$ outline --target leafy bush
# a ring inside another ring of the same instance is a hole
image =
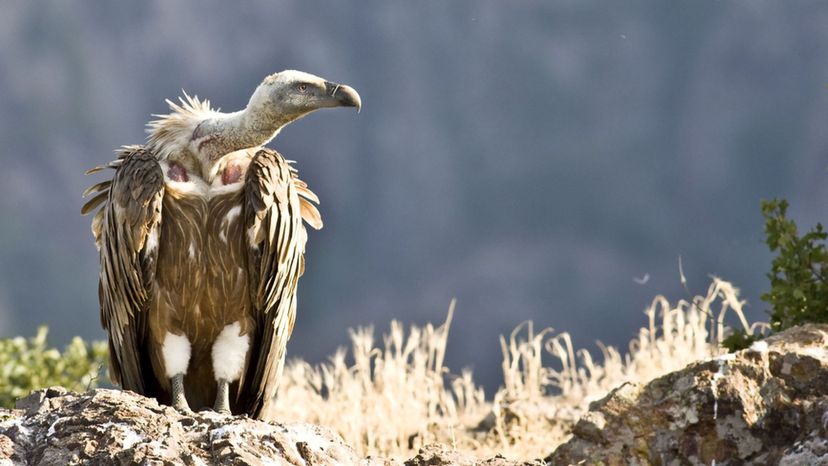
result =
[[[771,272],[767,275],[771,283],[771,290],[760,297],[772,306],[771,317],[771,327],[774,332],[808,322],[828,323],[828,285],[823,274],[828,268],[828,251],[824,243],[828,236],[819,223],[811,230],[800,237],[795,222],[786,217],[788,203],[784,200],[773,200],[762,202],[762,212],[765,219],[766,241],[771,251],[779,253],[772,263]]]
[[[67,345],[62,354],[58,349],[47,347],[47,327],[40,327],[36,335],[28,340],[18,337],[0,340],[0,407],[12,408],[16,400],[27,395],[33,390],[49,386],[59,385],[72,390],[83,391],[100,383],[99,376],[107,364],[107,345],[103,342],[86,343],[81,337],[76,337]]]
[[[778,332],[793,326],[809,322],[824,323],[828,322],[828,284],[823,272],[828,269],[828,251],[824,242],[828,236],[819,223],[811,230],[800,237],[795,222],[787,217],[788,201],[775,199],[761,202],[761,209],[765,222],[766,243],[771,251],[778,254],[772,261],[771,271],[767,274],[771,285],[770,291],[761,295],[761,299],[771,305],[770,316],[770,332]],[[730,351],[742,350],[764,336],[737,329],[721,343]]]
[[[754,342],[763,338],[763,335],[756,335],[740,329],[738,330],[734,330],[726,337],[722,341],[721,345],[729,351],[727,352],[733,352],[749,348]]]

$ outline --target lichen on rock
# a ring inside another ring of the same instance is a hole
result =
[[[828,442],[826,438],[828,403],[828,325],[811,324],[790,329],[768,338],[763,343],[742,351],[695,363],[645,384],[624,384],[590,405],[589,412],[574,426],[572,439],[559,447],[546,460],[553,465],[586,464],[688,464],[699,465],[724,464],[765,465],[769,464],[808,465],[828,464]]]
[[[334,432],[324,427],[303,423],[276,423],[259,421],[243,416],[222,415],[211,411],[183,412],[131,392],[107,389],[96,389],[83,394],[71,393],[59,386],[34,392],[17,403],[15,411],[0,409],[0,466],[23,465],[185,465],[288,465],[307,466],[340,465],[382,466],[401,465],[399,461],[374,457],[362,458]],[[483,464],[493,466],[515,466],[522,464],[497,457],[481,462],[473,456],[459,452],[445,445],[436,444],[425,447],[405,464],[420,465]]]
[[[385,460],[360,458],[335,433],[316,425],[267,423],[240,416],[226,416],[210,412],[184,413],[131,392],[103,389],[94,390],[84,394],[70,393],[58,386],[36,392],[18,402],[16,410],[0,412],[0,443],[0,464],[62,465],[83,464],[98,464],[199,465],[274,464],[281,465],[386,464]]]

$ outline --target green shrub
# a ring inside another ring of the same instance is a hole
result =
[[[771,285],[771,290],[760,297],[772,306],[770,323],[773,331],[778,331],[808,322],[828,323],[828,285],[823,274],[828,268],[828,250],[825,245],[826,235],[821,224],[817,224],[814,228],[800,237],[795,222],[785,217],[788,204],[785,200],[762,201],[762,212],[765,219],[766,241],[771,251],[778,252],[772,263],[771,271],[768,275]]]
[[[756,341],[760,340],[764,336],[760,335],[750,334],[744,330],[740,329],[731,329],[732,333],[723,339],[721,343],[722,347],[726,348],[730,352],[732,352],[748,348]]]
[[[49,386],[59,385],[71,390],[82,391],[101,383],[99,376],[104,373],[107,363],[107,346],[105,342],[86,343],[82,338],[76,337],[67,345],[62,354],[58,349],[48,347],[46,339],[48,330],[45,326],[39,328],[37,334],[28,341],[22,337],[0,339],[0,407],[12,408],[16,400],[27,395],[33,390]]]
[[[771,271],[767,274],[771,286],[770,291],[761,295],[761,299],[771,305],[770,316],[770,332],[781,331],[793,326],[810,322],[819,323],[828,323],[828,285],[824,275],[828,270],[828,250],[825,243],[828,236],[820,223],[801,237],[795,222],[787,217],[788,201],[774,199],[761,202],[761,209],[765,222],[766,245],[777,255],[772,262]],[[723,346],[731,351],[743,349],[762,337],[739,330],[734,332],[722,342]]]

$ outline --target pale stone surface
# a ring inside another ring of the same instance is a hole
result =
[[[211,411],[187,413],[159,404],[153,399],[118,390],[98,389],[82,394],[71,393],[60,387],[53,387],[35,392],[18,402],[15,410],[0,410],[0,466],[23,465],[192,465],[290,465],[313,466],[329,465],[400,466],[399,462],[381,458],[361,458],[335,433],[321,426],[298,423],[289,424],[269,423],[250,419],[244,416],[224,416]],[[483,461],[455,451],[446,445],[429,445],[404,464],[413,466],[436,465],[462,465],[517,466],[524,464],[497,457]]]
[[[130,392],[101,389],[82,394],[67,393],[63,388],[51,388],[36,392],[18,403],[18,409],[12,411],[0,410],[0,465],[144,464],[149,465],[235,465],[262,464],[303,466],[345,464],[379,465],[392,464],[381,459],[362,459],[334,433],[316,425],[267,423],[240,416],[224,416],[211,412],[185,413]]]
[[[546,460],[553,465],[583,464],[622,465],[709,465],[714,464],[763,465],[774,464],[797,465],[828,465],[828,325],[807,325],[782,332],[747,350],[692,364],[683,369],[656,379],[645,385],[625,384],[590,406],[590,411],[575,424],[573,438],[559,447]]]
[[[485,460],[480,460],[473,456],[456,451],[445,445],[441,444],[431,444],[425,446],[419,450],[418,454],[412,459],[405,461],[404,466],[538,466],[543,466],[543,461],[539,460],[532,462],[516,462],[505,458],[499,455],[493,458]]]

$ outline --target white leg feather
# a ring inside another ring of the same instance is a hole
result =
[[[239,378],[241,374],[249,347],[249,335],[241,335],[241,330],[239,321],[232,324],[225,326],[214,343],[212,349],[212,354],[213,368],[216,380],[225,380],[229,382],[233,382]]]
[[[162,347],[162,353],[164,361],[165,371],[168,378],[172,378],[176,375],[181,374],[186,374],[191,354],[191,345],[187,337],[183,335],[177,335],[167,332]]]

